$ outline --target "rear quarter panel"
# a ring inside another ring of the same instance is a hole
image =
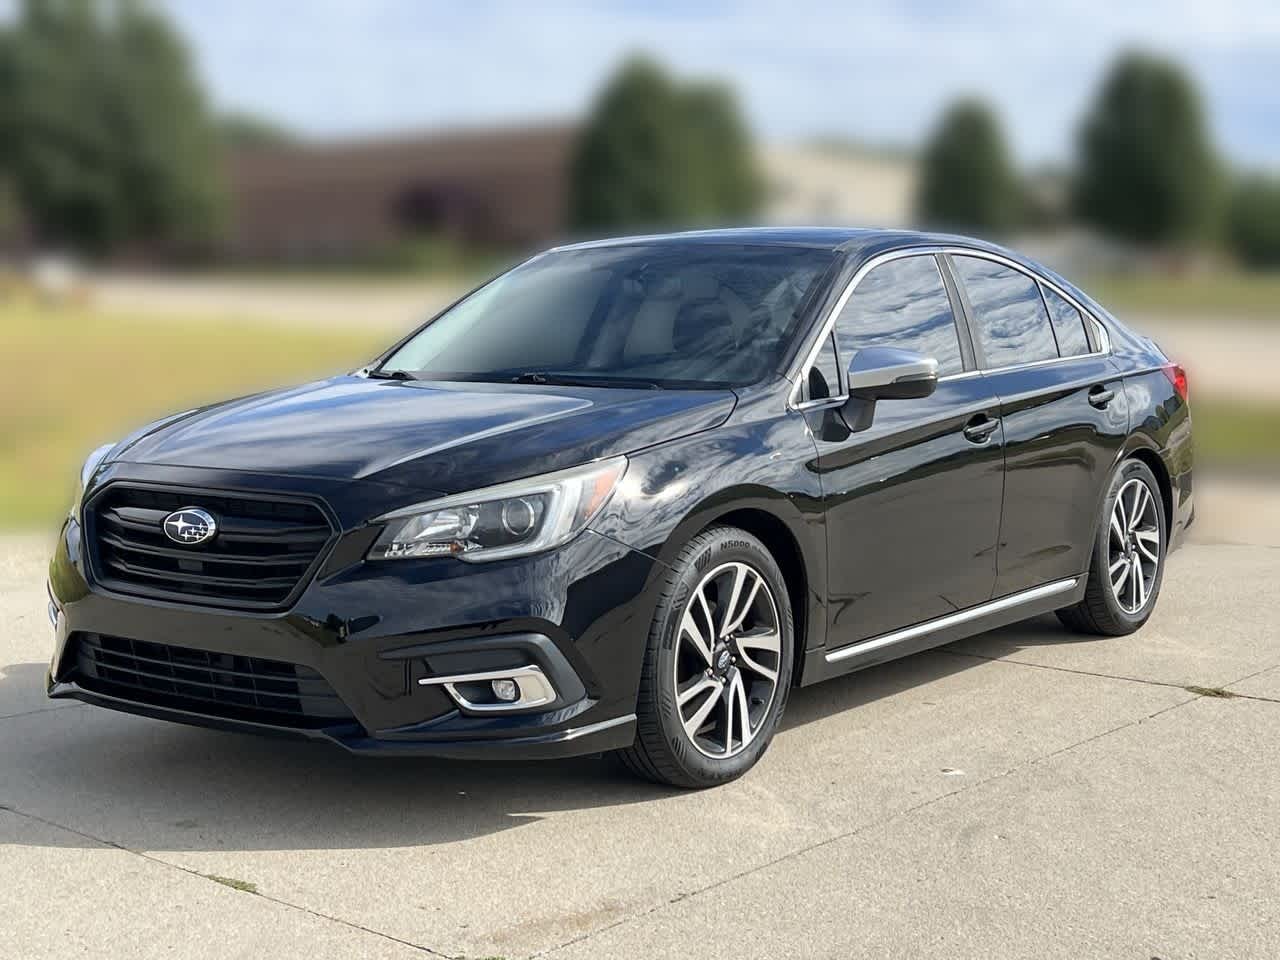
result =
[[[1170,544],[1176,546],[1194,517],[1194,504],[1192,419],[1190,406],[1177,392],[1164,372],[1157,368],[1137,371],[1125,377],[1125,390],[1131,413],[1131,430],[1127,451],[1132,452],[1146,449],[1157,456],[1165,475],[1157,479],[1168,482],[1166,509],[1168,515]]]

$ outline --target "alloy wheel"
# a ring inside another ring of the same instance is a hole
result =
[[[1133,478],[1124,484],[1115,499],[1110,520],[1110,534],[1108,548],[1108,577],[1115,600],[1127,614],[1136,615],[1147,603],[1155,583],[1160,563],[1161,549],[1160,518],[1153,492],[1142,478]]]
[[[720,565],[702,577],[689,599],[682,615],[673,669],[678,717],[691,744],[704,755],[717,759],[731,758],[744,750],[762,729],[776,694],[782,646],[778,609],[774,596],[762,574],[747,563],[733,562]]]

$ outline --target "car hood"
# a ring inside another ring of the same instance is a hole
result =
[[[115,461],[386,482],[438,494],[455,493],[631,451],[716,426],[727,418],[737,400],[732,391],[689,391],[377,380],[345,376],[201,408],[160,422],[128,438],[111,458]]]

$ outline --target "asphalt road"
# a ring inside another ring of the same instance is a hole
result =
[[[43,597],[43,543],[29,538],[0,538],[0,543],[0,813],[0,957],[339,958],[416,956],[699,957],[1268,958],[1280,955],[1280,499],[1275,488],[1205,487],[1194,541],[1171,557],[1158,613],[1139,635],[1119,640],[1075,637],[1045,617],[793,694],[782,731],[760,767],[738,782],[707,793],[682,793],[639,784],[596,759],[525,765],[361,760],[329,748],[198,730],[45,699],[39,689],[50,647]]]

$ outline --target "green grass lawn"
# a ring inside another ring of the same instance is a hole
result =
[[[1155,313],[1173,318],[1183,316],[1209,320],[1217,318],[1245,319],[1280,323],[1280,273],[1215,272],[1192,274],[1183,277],[1159,275],[1101,276],[1082,279],[1081,286],[1104,306],[1122,317],[1128,311]]]
[[[0,356],[5,360],[0,385],[0,530],[54,524],[68,503],[83,456],[95,446],[114,440],[151,419],[198,404],[356,368],[391,342],[391,335],[258,325],[245,322],[182,318],[137,320],[80,308],[43,308],[29,304],[0,301]]]
[[[1198,464],[1210,467],[1280,470],[1280,407],[1244,404],[1193,395],[1191,401],[1192,419]]]

